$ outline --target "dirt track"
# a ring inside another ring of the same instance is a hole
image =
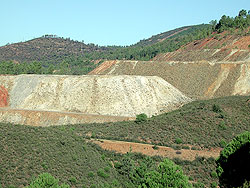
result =
[[[97,140],[91,140],[92,142],[97,144],[106,150],[113,151],[124,154],[128,152],[132,152],[141,153],[150,156],[156,156],[156,155],[169,158],[171,159],[175,158],[179,158],[183,160],[187,160],[191,161],[195,160],[196,157],[203,157],[207,158],[211,157],[216,158],[219,156],[220,152],[223,149],[219,148],[215,148],[208,150],[209,149],[203,150],[194,150],[186,149],[174,150],[173,148],[162,146],[158,146],[157,150],[152,147],[155,145],[136,143],[132,142],[118,141],[99,139]]]
[[[0,118],[1,122],[19,124],[23,124],[33,126],[39,126],[46,127],[52,125],[67,125],[72,124],[93,123],[93,122],[98,123],[110,122],[125,121],[134,120],[135,118],[130,117],[114,116],[104,115],[88,114],[72,112],[53,111],[37,110],[14,109],[9,108],[0,108]]]

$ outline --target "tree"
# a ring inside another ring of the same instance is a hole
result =
[[[192,187],[190,183],[188,181],[188,177],[183,174],[183,171],[180,166],[177,165],[169,159],[165,159],[164,161],[160,163],[157,169],[148,173],[145,175],[143,183],[138,187],[141,188],[168,188],[172,187],[177,188],[190,188]]]
[[[214,30],[217,24],[217,20],[212,20],[208,23],[211,25],[212,25],[213,30]]]
[[[250,181],[249,171],[250,169],[250,132],[245,132],[235,137],[224,149],[221,153],[217,161],[217,173],[219,177],[220,186],[223,188],[238,187],[243,185],[245,181]]]
[[[238,14],[239,17],[244,17],[244,19],[247,15],[247,11],[243,9],[239,12],[239,16]]]
[[[47,173],[42,173],[44,174],[41,174],[28,186],[25,188],[69,188],[69,185],[65,184],[63,184],[59,185],[59,180],[53,177],[51,174]]]

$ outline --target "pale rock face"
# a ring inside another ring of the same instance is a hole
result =
[[[182,105],[191,101],[191,99],[185,96],[170,84],[161,78],[154,76],[128,76],[124,75],[120,76],[114,76],[108,75],[98,76],[94,75],[82,76],[50,75],[21,75],[17,76],[0,76],[0,85],[2,85],[8,89],[9,97],[9,107],[13,109],[40,110],[66,112],[78,112],[86,114],[104,115],[121,116],[134,117],[138,114],[145,113],[149,116],[155,115],[175,109]]]
[[[245,95],[250,93],[250,64],[242,64],[241,67],[241,73],[239,78],[238,78],[236,83],[235,86],[233,93],[235,95]]]

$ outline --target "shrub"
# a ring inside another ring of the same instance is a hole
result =
[[[182,139],[180,138],[176,138],[175,143],[177,144],[181,144],[182,143]]]
[[[155,144],[152,148],[155,150],[158,150],[160,148],[156,145]]]
[[[28,186],[25,188],[69,188],[69,185],[65,184],[59,185],[59,180],[53,177],[51,174],[47,173],[42,173],[44,174],[41,174]]]
[[[220,106],[216,104],[215,103],[212,107],[212,110],[217,113],[223,112],[222,111],[222,110]]]
[[[71,183],[72,184],[76,184],[77,181],[75,177],[70,177],[69,180]]]
[[[198,181],[197,183],[193,184],[194,188],[205,188],[205,185],[202,183]]]
[[[104,168],[105,172],[109,173],[110,172],[110,168],[108,167],[106,167]]]
[[[147,121],[147,115],[145,113],[141,113],[143,114],[136,115],[136,119],[135,122],[138,123],[144,122]]]
[[[212,188],[217,188],[217,183],[216,182],[212,182],[211,187]]]
[[[219,129],[222,130],[226,130],[225,122],[223,121],[222,120],[218,126]]]
[[[188,146],[182,146],[182,149],[190,149],[190,147]]]
[[[217,178],[218,176],[216,171],[212,171],[211,174],[212,179],[213,178]]]
[[[103,169],[99,169],[97,172],[97,175],[104,178],[108,178],[109,176],[109,174],[106,174],[104,170]]]
[[[222,139],[220,142],[220,147],[224,148],[227,144],[225,140]]]
[[[91,178],[95,176],[96,175],[92,172],[89,172],[88,175],[88,177],[92,177]]]
[[[97,188],[97,185],[95,184],[93,184],[89,187],[92,188]]]

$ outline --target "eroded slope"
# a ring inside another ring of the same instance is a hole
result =
[[[70,121],[62,117],[53,117],[59,121],[57,122],[80,123],[77,119],[79,119],[79,114],[85,114],[107,116],[120,116],[125,117],[116,120],[128,120],[128,117],[134,117],[138,114],[145,113],[149,116],[155,115],[172,110],[192,100],[185,96],[178,90],[164,80],[158,77],[128,76],[86,76],[32,75],[20,75],[18,76],[0,76],[0,82],[2,94],[0,96],[0,101],[1,107],[12,109],[12,111],[8,110],[1,110],[0,114],[2,120],[11,121],[7,118],[12,119],[7,115],[15,114],[14,120],[21,123],[29,121],[21,119],[25,116],[31,116],[13,110],[14,109],[21,110],[25,110],[25,113],[34,113],[38,111],[47,111],[55,114],[59,112],[64,112]],[[46,124],[59,124],[51,120]],[[45,114],[39,112],[41,116],[49,116]],[[68,113],[79,113],[73,115]],[[113,121],[114,118],[108,118]]]

